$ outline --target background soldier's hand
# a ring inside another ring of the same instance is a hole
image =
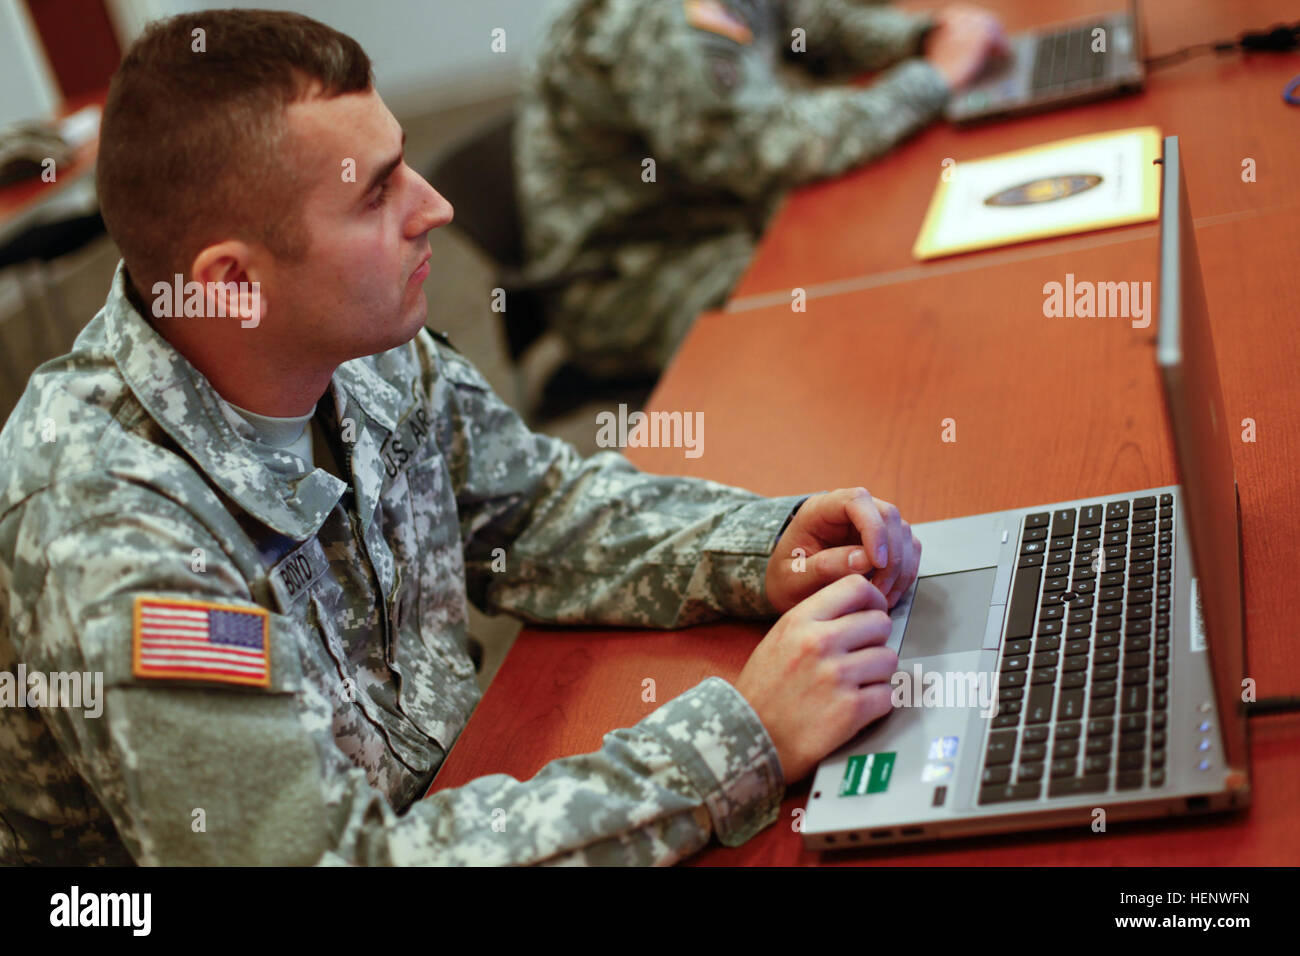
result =
[[[978,7],[961,4],[955,4],[939,10],[935,16],[936,26],[926,37],[924,45],[924,56],[946,79],[950,88],[955,91],[964,88],[978,75],[991,57],[1009,52],[1009,47],[1000,22],[993,14]]]
[[[913,583],[918,570],[921,545],[893,503],[872,497],[866,489],[859,487],[812,496],[801,505],[775,547],[767,565],[765,584],[767,597],[779,614],[785,612],[824,586],[844,576],[867,574],[885,598],[887,607],[892,607]]]
[[[832,582],[784,614],[757,646],[734,684],[762,721],[777,750],[787,785],[807,775],[821,758],[853,737],[862,727],[890,711],[892,687],[889,680],[898,667],[897,653],[883,646],[892,629],[882,593],[862,575],[849,575]]]

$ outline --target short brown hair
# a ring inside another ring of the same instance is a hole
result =
[[[310,242],[300,219],[304,185],[283,152],[286,139],[285,107],[315,94],[327,98],[370,90],[372,82],[370,59],[355,40],[315,20],[295,13],[260,10],[212,10],[173,17],[150,24],[128,51],[111,82],[102,124],[96,180],[103,220],[121,252],[136,289],[146,295],[156,281],[187,274],[195,256],[208,245],[231,237],[259,242],[281,258],[298,262],[306,253]],[[205,50],[193,51],[201,36]]]

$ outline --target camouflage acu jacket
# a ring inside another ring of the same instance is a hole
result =
[[[768,499],[714,483],[642,474],[614,451],[583,459],[565,442],[530,432],[461,356],[423,331],[406,346],[340,365],[316,413],[350,479],[346,482],[289,454],[256,454],[248,426],[226,410],[212,386],[129,305],[120,263],[108,301],[65,356],[40,367],[0,435],[0,673],[102,673],[102,714],[71,706],[0,706],[0,863],[670,863],[698,849],[714,835],[738,843],[774,820],[784,786],[774,747],[754,713],[730,684],[712,677],[633,726],[610,734],[595,755],[556,760],[526,784],[499,774],[420,800],[479,698],[465,632],[467,602],[539,622],[675,627],[721,615],[770,616],[763,585],[767,556],[798,498]],[[197,615],[209,636],[239,621],[249,677],[160,668],[147,641],[150,613]],[[505,810],[507,828],[492,827],[496,809]]]
[[[570,270],[601,269],[652,256],[655,248],[728,233],[758,234],[785,189],[847,170],[882,153],[935,117],[949,96],[945,80],[928,62],[914,57],[930,18],[854,0],[563,0],[548,20],[528,75],[516,130],[516,171],[530,272],[542,279]],[[867,87],[845,85],[791,86],[777,68],[783,61],[807,74],[835,78],[894,65]]]

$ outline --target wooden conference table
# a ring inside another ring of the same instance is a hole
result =
[[[1177,481],[1152,354],[1154,327],[1134,330],[1127,319],[1044,319],[1042,286],[1069,273],[1098,280],[1157,280],[1157,227],[1140,225],[917,264],[909,252],[944,157],[971,158],[1071,135],[1149,123],[1180,137],[1228,417],[1256,421],[1257,442],[1233,442],[1243,521],[1248,670],[1263,697],[1300,693],[1291,622],[1300,554],[1299,334],[1294,329],[1300,294],[1300,108],[1285,106],[1280,91],[1300,67],[1300,56],[1252,60],[1201,58],[1153,73],[1143,95],[967,131],[936,124],[873,166],[793,194],[778,214],[726,310],[702,315],[649,402],[652,409],[703,411],[708,424],[704,455],[690,460],[678,449],[629,449],[628,456],[645,471],[705,477],[775,496],[861,484],[898,505],[911,523],[1161,485]],[[435,791],[500,771],[526,780],[552,759],[597,749],[605,732],[636,723],[656,706],[641,700],[642,679],[652,677],[663,702],[715,674],[733,681],[766,628],[757,624],[726,623],[673,632],[525,629],[435,781]],[[1293,864],[1300,860],[1300,715],[1278,715],[1252,720],[1253,806],[1243,814],[1112,826],[1103,840],[1081,828],[828,854],[807,852],[791,823],[808,798],[808,779],[788,788],[779,821],[738,849],[711,844],[692,864],[1119,865]],[[1295,17],[1288,3],[1144,3],[1151,54]],[[993,4],[1011,29],[1105,8],[1102,4]],[[790,289],[808,290],[807,312],[792,312]],[[943,419],[957,420],[957,442],[940,441]],[[1256,182],[1242,182],[1242,159],[1256,159]]]

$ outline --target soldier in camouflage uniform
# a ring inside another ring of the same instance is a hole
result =
[[[0,674],[102,674],[99,706],[0,706],[0,864],[670,863],[717,839],[735,845],[775,820],[787,772],[797,777],[836,742],[827,738],[796,759],[733,684],[711,677],[628,729],[611,732],[597,753],[555,761],[526,783],[495,774],[421,800],[480,697],[467,647],[467,603],[542,623],[679,627],[721,616],[782,617],[773,633],[790,635],[796,611],[808,604],[828,626],[874,600],[876,644],[889,632],[884,599],[827,540],[836,521],[890,554],[878,582],[892,604],[915,577],[920,548],[891,507],[877,532],[857,531],[845,518],[867,493],[840,495],[827,510],[796,497],[770,499],[710,482],[642,474],[614,451],[582,459],[568,443],[530,432],[462,356],[422,328],[423,290],[409,279],[401,302],[420,302],[405,343],[338,364],[308,416],[272,418],[236,407],[212,382],[275,341],[265,335],[292,310],[272,305],[257,328],[231,334],[244,353],[200,372],[201,348],[187,354],[158,329],[180,330],[151,314],[123,261],[105,303],[67,355],[39,368],[0,435]],[[341,217],[347,228],[387,231],[397,223],[419,243],[451,210],[408,166],[398,165],[384,183],[397,219]],[[370,88],[361,96],[312,97],[304,106],[339,140],[399,142],[397,124]],[[884,710],[860,711],[862,684],[880,691],[897,657],[876,646],[878,654],[811,703],[845,692],[841,739]],[[211,49],[223,49],[222,22],[254,13],[190,14],[161,39],[189,41],[191,23],[205,25]],[[774,685],[791,683],[778,647],[765,639],[751,666]],[[809,550],[809,575],[771,557],[780,540]],[[278,30],[303,18],[255,11],[260,28]],[[278,441],[269,425],[296,421],[303,440]],[[327,183],[308,208],[317,216],[341,186]],[[111,93],[103,137],[114,141],[119,115]],[[338,164],[319,134],[311,142],[326,170]],[[330,254],[329,236],[315,240],[313,258]],[[324,319],[310,334],[323,342],[332,330]]]
[[[772,819],[782,775],[760,724],[730,684],[711,679],[610,740],[599,755],[553,765],[527,784],[496,775],[410,806],[422,796],[480,697],[467,647],[467,601],[535,621],[675,627],[721,615],[770,616],[762,579],[777,533],[799,499],[767,499],[719,485],[641,474],[615,451],[582,460],[567,443],[529,432],[464,358],[422,331],[408,346],[341,365],[319,410],[325,434],[341,435],[340,421],[355,423],[355,441],[333,455],[351,466],[342,477],[255,442],[251,429],[126,300],[120,266],[108,301],[69,355],[36,374],[0,438],[0,570],[9,624],[0,640],[0,670],[104,672],[105,716],[88,720],[75,710],[0,710],[0,862],[309,863],[323,858],[358,863],[520,862],[560,858],[588,848],[591,862],[658,861],[697,848],[714,828],[725,840],[740,841]],[[269,611],[270,683],[264,687],[159,680],[132,666],[135,600],[170,597]],[[506,810],[506,832],[490,827],[495,807]],[[204,809],[206,833],[192,832],[196,807]],[[506,571],[490,570],[500,547]]]
[[[932,64],[915,56],[932,18],[842,0],[566,0],[549,21],[530,72],[516,129],[516,168],[529,271],[538,280],[586,270],[606,270],[607,275],[570,281],[550,302],[550,314],[577,364],[598,378],[662,369],[701,310],[721,305],[749,262],[756,237],[787,188],[842,172],[884,152],[937,115],[949,96],[949,83]],[[839,76],[892,66],[870,87],[834,86],[795,90],[777,72],[782,60],[811,72]]]

